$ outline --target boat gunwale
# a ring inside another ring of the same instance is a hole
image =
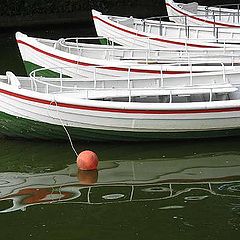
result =
[[[50,94],[35,92],[31,90],[19,89],[13,86],[0,82],[0,93],[6,96],[15,98],[20,100],[42,104],[46,105],[50,105],[72,109],[88,110],[97,111],[114,112],[148,114],[169,114],[198,113],[217,112],[240,111],[240,99],[234,100],[203,102],[177,103],[150,103],[128,102],[117,102],[83,99],[66,96],[63,94]]]
[[[179,38],[173,39],[163,36],[156,34],[146,33],[142,31],[138,31],[133,28],[124,25],[116,22],[107,17],[100,12],[96,11],[97,10],[92,10],[92,16],[93,20],[97,20],[101,22],[106,25],[118,30],[119,31],[124,32],[128,34],[133,36],[132,39],[137,38],[152,40],[156,42],[162,42],[168,44],[172,44],[180,46],[186,46],[190,47],[201,48],[213,48],[211,49],[225,48],[226,46],[233,47],[232,44],[221,44],[217,43],[205,42],[204,44],[200,43],[198,43],[200,39],[194,39],[194,40],[186,38]],[[131,38],[130,36],[127,37]]]
[[[190,12],[185,9],[179,7],[178,5],[179,3],[173,1],[165,0],[165,2],[166,6],[171,8],[175,11],[183,15],[184,16],[194,19],[194,20],[217,26],[227,27],[234,28],[240,28],[240,23],[236,24],[232,23],[228,23],[223,21],[214,21],[207,18],[202,15],[199,16],[194,14]],[[200,18],[203,17],[205,18]],[[171,5],[172,4],[174,5]]]
[[[40,41],[36,38],[28,36],[17,31],[16,35],[17,43],[25,45],[40,53],[45,54],[50,57],[73,64],[85,66],[100,66],[100,68],[105,68],[111,70],[124,71],[128,71],[129,67],[131,72],[159,74],[160,68],[154,70],[154,66],[160,64],[163,66],[172,65],[172,66],[180,64],[180,60],[189,63],[189,60],[192,65],[199,63],[203,63],[205,58],[210,58],[215,56],[216,52],[222,54],[223,61],[229,61],[233,65],[239,55],[237,52],[240,52],[240,48],[238,49],[234,48],[230,48],[224,49],[225,48],[212,49],[207,48],[202,58],[199,60],[195,54],[201,53],[202,49],[196,49],[192,50],[184,49],[171,49],[171,54],[181,54],[178,62],[162,60],[161,63],[155,62],[147,57],[141,58],[140,61],[147,61],[139,63],[139,60],[129,61],[130,60],[123,61],[115,59],[110,61],[107,59],[96,58],[99,61],[96,65],[95,58],[83,56],[67,52],[47,45]],[[151,52],[151,54],[156,52],[158,54],[162,52],[168,52],[170,49],[164,49],[154,50],[144,49],[147,53]],[[143,49],[135,49],[132,51],[143,51]],[[183,53],[187,54],[184,59]],[[59,40],[48,40],[56,42]],[[111,52],[110,48],[109,50],[101,50]],[[46,42],[47,39],[41,39]],[[216,60],[214,59],[211,61],[216,62]],[[178,71],[176,71],[172,73],[178,73]],[[125,51],[124,49],[119,51]],[[153,62],[155,64],[149,64]],[[171,71],[168,72],[171,74]],[[182,73],[180,70],[179,73]],[[210,52],[213,51],[213,53]]]

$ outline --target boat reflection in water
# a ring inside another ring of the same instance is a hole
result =
[[[240,198],[240,163],[238,155],[227,152],[219,154],[203,154],[187,156],[181,159],[175,158],[150,159],[134,160],[121,160],[101,161],[99,167],[98,171],[79,171],[74,163],[62,170],[40,173],[6,172],[0,172],[0,205],[1,213],[6,213],[18,210],[26,210],[28,207],[39,204],[118,204],[126,202],[130,203],[142,201],[161,201],[168,200],[168,204],[172,200],[183,196],[185,201],[201,200],[207,198],[211,195],[219,196],[229,198]],[[161,209],[174,208],[183,208],[185,204],[164,207]]]

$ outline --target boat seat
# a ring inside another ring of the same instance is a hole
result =
[[[54,43],[54,49],[61,50],[62,48],[62,44],[61,44],[64,39],[62,38],[59,39],[59,40]]]
[[[172,92],[170,93],[173,95],[197,94],[214,93],[229,93],[234,92],[238,90],[238,88],[233,86],[232,84],[227,84],[227,83],[225,84],[221,84],[205,85],[193,86],[181,88],[176,88],[172,90],[167,90]]]
[[[21,85],[18,79],[11,71],[7,71],[6,74],[8,80],[11,85],[17,88],[21,88]]]
[[[133,17],[129,17],[131,18],[122,19],[118,19],[117,22],[117,23],[121,23],[119,24],[129,27],[134,28],[134,21]]]
[[[238,88],[233,86],[230,84],[222,84],[218,85],[216,84],[214,85],[206,85],[190,87],[169,88],[155,89],[146,88],[140,89],[135,89],[133,88],[129,90],[130,89],[104,89],[90,90],[84,89],[86,90],[81,90],[77,93],[78,95],[79,96],[83,98],[96,99],[108,97],[127,97],[130,95],[131,97],[144,96],[164,96],[170,95],[168,96],[176,95],[181,96],[202,94],[225,93],[229,93],[234,92],[238,90]]]
[[[198,3],[196,2],[192,2],[187,4],[181,3],[180,3],[177,5],[181,8],[194,14],[197,14],[198,10]]]

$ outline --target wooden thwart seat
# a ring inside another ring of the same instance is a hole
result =
[[[91,89],[80,90],[77,94],[84,98],[95,99],[103,98],[108,97],[125,97],[150,96],[163,96],[170,95],[168,96],[179,95],[183,95],[206,94],[210,94],[210,99],[212,99],[212,94],[215,93],[229,93],[234,92],[238,90],[238,88],[233,86],[230,84],[223,84],[219,85],[215,84],[217,85],[209,85],[189,87],[170,88],[152,89],[148,88],[140,89],[133,89],[135,88],[129,89],[95,89],[91,90]]]

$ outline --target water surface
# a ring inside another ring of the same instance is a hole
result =
[[[45,238],[50,239],[117,239],[159,239],[159,237],[166,239],[225,239],[231,233],[231,239],[235,239],[239,236],[240,210],[240,154],[239,147],[240,139],[235,138],[227,141],[214,141],[210,143],[202,141],[179,143],[181,142],[159,143],[104,144],[74,143],[78,152],[84,149],[91,149],[98,153],[100,160],[98,172],[82,172],[77,169],[75,162],[75,156],[68,143],[28,142],[17,140],[1,140],[0,163],[0,222],[2,227],[1,235],[10,239],[41,239]]]
[[[52,239],[66,239],[70,240],[79,239],[167,239],[171,240],[206,239],[239,239],[240,215],[240,138],[230,138],[213,140],[157,142],[153,143],[73,143],[78,153],[86,149],[91,149],[97,153],[100,159],[99,171],[83,172],[78,170],[75,163],[75,156],[68,142],[56,142],[26,141],[18,139],[6,139],[0,138],[0,211],[1,239]],[[1,50],[0,63],[0,73],[4,74],[6,70],[11,70],[18,74],[25,74],[14,38],[14,32],[0,34],[0,46]],[[89,35],[92,29],[65,28],[67,29],[25,29],[28,34],[42,37],[56,38],[67,36]]]

